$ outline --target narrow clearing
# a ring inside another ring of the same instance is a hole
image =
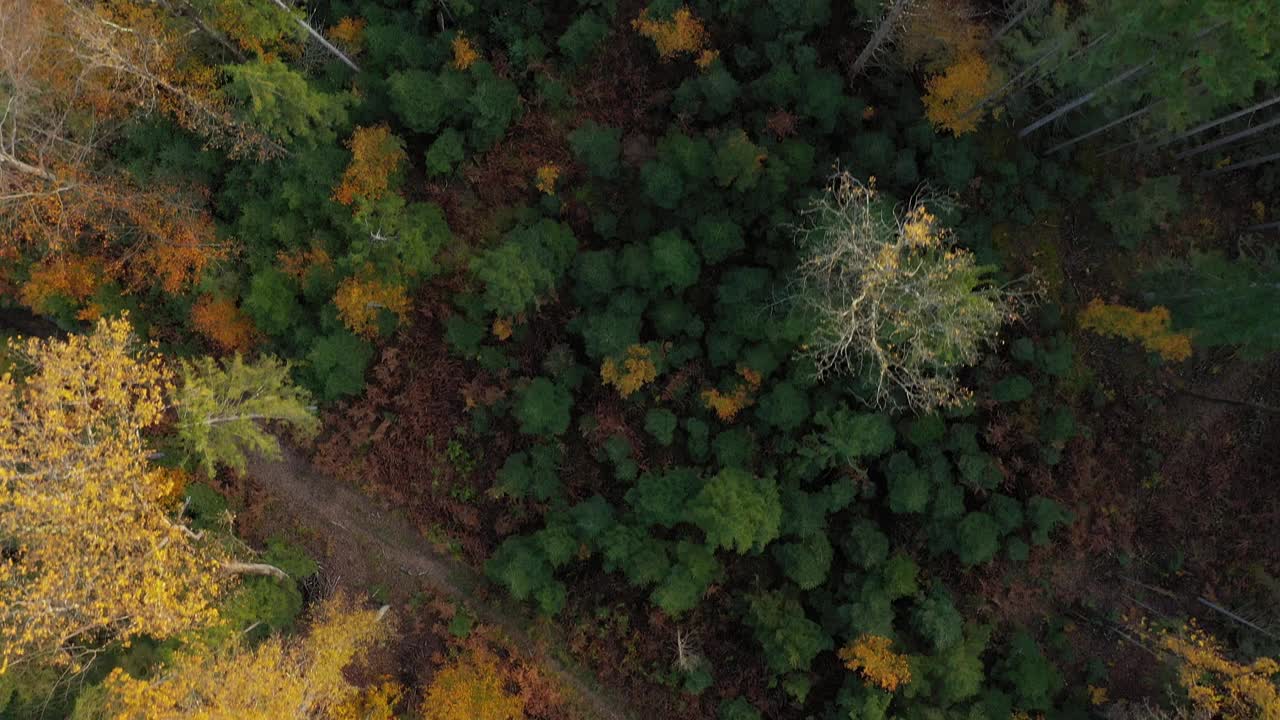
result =
[[[394,511],[384,509],[377,500],[315,471],[299,454],[287,448],[279,462],[256,457],[249,463],[249,474],[278,504],[278,510],[306,534],[322,541],[327,550],[325,562],[341,568],[359,568],[360,579],[347,577],[344,583],[363,589],[377,585],[405,597],[422,584],[464,607],[481,622],[502,629],[513,647],[537,660],[546,671],[557,677],[569,691],[578,696],[581,709],[588,717],[612,720],[634,720],[634,716],[616,696],[599,686],[592,674],[564,655],[565,644],[557,628],[497,594],[478,571],[444,554]]]

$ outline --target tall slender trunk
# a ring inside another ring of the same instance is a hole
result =
[[[1278,160],[1280,160],[1280,152],[1278,152],[1251,159],[1243,162],[1235,163],[1201,173],[1202,178],[1212,177],[1235,171],[1253,167]]]
[[[330,43],[327,39],[303,19],[295,17],[295,21],[303,28],[328,51],[335,56],[350,68],[357,72],[361,71],[358,65],[352,61],[349,57],[336,47]],[[281,0],[272,0],[276,5],[292,15],[292,9]]]
[[[966,120],[974,114],[990,104],[1005,96],[1005,91],[1020,81],[1023,77],[1032,72],[1043,62],[1055,54],[1062,44],[1068,40],[1071,36],[1065,35],[1057,39],[1050,49],[1044,53],[1031,64],[1022,70],[1003,85],[984,97],[972,106],[961,116],[960,121]]]
[[[1253,127],[1249,128],[1187,150],[1174,157],[1178,160],[1183,160],[1232,143],[1273,127],[1280,125],[1280,116]]]
[[[1153,145],[1151,149],[1157,149],[1166,145],[1183,140],[1206,130],[1242,117],[1280,102],[1280,94],[1247,108],[1234,112],[1222,117],[1205,123]]]
[[[1116,126],[1123,124],[1143,115],[1161,105],[1165,101],[1161,99],[1149,103],[1140,109],[1061,143],[1048,150],[1046,154],[1053,154],[1106,131]]]
[[[988,49],[994,46],[1001,38],[1015,27],[1031,12],[1037,9],[1045,4],[1046,0],[1027,0],[1023,9],[1012,17],[1010,20],[992,35],[987,44]]]
[[[1067,113],[1089,102],[1100,93],[1110,87],[1124,82],[1132,77],[1139,75],[1152,65],[1154,59],[1149,59],[1142,63],[1132,66],[1118,75],[1108,80],[1093,90],[1063,105],[1036,121],[1019,132],[1019,138],[1024,138],[1040,128]]]
[[[874,32],[872,36],[851,67],[850,72],[850,80],[854,79],[860,75],[881,45],[889,38],[901,17],[913,0],[894,0],[893,4],[886,13]]]

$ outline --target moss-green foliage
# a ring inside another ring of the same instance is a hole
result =
[[[519,422],[521,433],[533,435],[561,435],[570,427],[570,410],[573,399],[569,391],[546,378],[540,377],[531,381],[524,389],[519,392],[513,414]]]
[[[747,617],[757,639],[764,651],[764,658],[769,667],[778,673],[807,669],[810,663],[818,653],[832,648],[833,641],[816,622],[808,618],[802,606],[794,597],[775,592],[749,596]]]
[[[535,445],[526,452],[519,452],[509,456],[499,471],[495,479],[494,491],[496,495],[519,499],[529,497],[541,502],[547,502],[561,497],[563,491],[558,469],[559,453],[555,447],[544,445]]]
[[[709,479],[689,504],[689,518],[706,533],[707,542],[711,545],[735,550],[739,553],[762,549],[780,533],[781,507],[776,483],[766,478],[757,477],[744,470],[728,467]]]
[[[436,137],[425,154],[425,161],[428,171],[436,175],[446,175],[452,173],[465,157],[465,151],[462,134],[453,128],[447,128]]]
[[[265,429],[264,422],[283,423],[301,437],[314,435],[320,428],[306,391],[294,385],[290,378],[290,366],[271,356],[265,356],[247,364],[238,353],[221,364],[210,358],[182,362],[181,367],[182,386],[178,392],[178,436],[187,452],[197,460],[209,476],[213,476],[217,466],[225,466],[243,473],[247,462],[246,452],[279,456],[279,440]]]
[[[674,442],[678,421],[677,416],[669,410],[658,408],[653,408],[646,413],[644,424],[646,430],[657,440],[660,445],[669,446]]]
[[[588,11],[577,16],[557,41],[557,47],[570,61],[576,64],[580,64],[586,61],[609,32],[608,25],[594,11]]]
[[[322,399],[330,401],[358,393],[363,387],[365,371],[372,359],[373,349],[366,341],[341,328],[316,340],[306,357],[315,383],[319,385]]]
[[[967,565],[984,564],[993,558],[998,549],[999,526],[991,516],[982,512],[971,512],[964,517],[957,526],[957,540],[956,553],[960,560]]]
[[[717,716],[717,720],[761,720],[762,717],[759,711],[746,700],[742,698],[735,698],[734,700],[726,701],[720,705]]]
[[[471,271],[484,285],[482,300],[487,309],[503,316],[512,316],[529,310],[541,299],[553,291],[570,266],[577,244],[571,230],[563,224],[544,219],[531,224],[519,226],[506,234],[500,244],[475,256],[471,263]]]
[[[621,150],[621,131],[616,128],[604,127],[589,121],[569,134],[568,140],[576,158],[585,165],[593,176],[603,179],[611,179],[617,175],[619,168],[619,157]]]
[[[1147,179],[1133,189],[1123,189],[1118,185],[1113,185],[1109,198],[1095,202],[1094,208],[1098,215],[1110,228],[1117,242],[1123,246],[1131,248],[1146,237],[1149,233],[1182,208],[1182,200],[1179,189],[1180,177],[1173,175]]]

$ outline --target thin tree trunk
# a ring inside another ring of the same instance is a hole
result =
[[[31,165],[20,160],[13,156],[6,153],[0,152],[0,165],[7,164],[12,166],[17,170],[25,174],[35,176],[56,184],[58,180],[53,174],[42,168]]]
[[[1206,130],[1239,118],[1272,105],[1280,101],[1280,96],[1276,96],[1245,109],[1237,111],[1218,119],[1210,121],[1153,145],[1151,149],[1156,149],[1187,138]]]
[[[247,58],[241,50],[233,44],[223,35],[210,26],[201,18],[197,9],[187,0],[178,0],[181,4],[181,8],[174,10],[176,14],[182,15],[192,21],[204,34],[227,50],[238,62],[246,62]]]
[[[1242,162],[1236,163],[1206,171],[1200,174],[1202,178],[1212,177],[1227,173],[1260,165],[1280,159],[1280,152],[1270,154]]]
[[[1280,413],[1280,407],[1276,407],[1263,404],[1229,398],[1225,398],[1196,392],[1182,385],[1168,385],[1174,390],[1190,397],[1204,401],[1241,407],[1257,410],[1270,413]]]
[[[1053,154],[1106,131],[1118,125],[1123,124],[1152,110],[1162,104],[1164,100],[1157,100],[1134,112],[1117,119],[1076,137],[1061,143],[1048,150],[1046,154]]]
[[[1056,53],[1059,48],[1070,36],[1064,35],[1058,39],[1050,50],[1044,53],[1030,65],[1025,68],[999,88],[986,96],[972,106],[961,116],[960,121],[966,120],[975,113],[1005,95],[1005,90],[1013,86],[1027,74],[1033,71],[1042,63]]]
[[[1249,128],[1187,150],[1174,157],[1178,160],[1183,160],[1238,141],[1280,124],[1280,116],[1253,127]]]
[[[869,40],[851,67],[849,80],[852,80],[859,76],[879,48],[892,33],[894,28],[907,8],[913,0],[894,0],[894,4],[889,9]]]
[[[1036,121],[1019,132],[1019,138],[1024,138],[1037,130],[1067,113],[1089,102],[1100,93],[1110,87],[1121,83],[1143,72],[1153,63],[1153,59],[1149,59],[1138,65],[1133,66],[1120,74],[1112,78],[1093,90],[1060,107]]]
[[[1025,7],[1013,17],[993,35],[988,41],[987,45],[988,49],[994,46],[1001,38],[1015,27],[1031,12],[1044,4],[1047,0],[1027,0]]]
[[[264,576],[272,577],[278,581],[284,581],[289,579],[289,575],[282,570],[272,565],[260,563],[251,563],[229,562],[222,565],[222,571],[230,574]]]
[[[327,50],[334,55],[354,71],[360,72],[359,66],[340,50],[333,45],[309,24],[301,18],[295,17],[295,21],[303,28]],[[272,0],[276,5],[292,16],[292,9],[281,0]]]

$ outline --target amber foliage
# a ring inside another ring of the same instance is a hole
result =
[[[376,126],[357,128],[348,142],[352,155],[352,159],[334,193],[334,199],[345,205],[351,205],[359,201],[375,201],[386,195],[390,188],[392,180],[407,158],[403,141],[392,133],[386,124]]]
[[[228,352],[246,352],[254,345],[256,338],[256,330],[251,321],[236,305],[234,301],[228,298],[216,298],[210,295],[204,295],[196,302],[191,311],[191,320],[193,328],[221,350]]]
[[[1147,311],[1140,311],[1126,306],[1108,304],[1095,297],[1078,317],[1080,327],[1102,335],[1118,337],[1141,343],[1144,348],[1168,361],[1180,361],[1189,358],[1192,352],[1190,334],[1171,331],[1170,313],[1166,307],[1157,306]]]
[[[302,281],[312,269],[332,266],[332,259],[325,249],[317,247],[297,250],[292,252],[278,251],[277,256],[280,271],[297,280]]]
[[[698,55],[704,48],[707,42],[707,33],[703,24],[687,6],[681,6],[669,19],[657,20],[652,18],[647,7],[632,23],[632,27],[641,35],[653,41],[662,60],[670,60],[681,55]]]
[[[975,110],[978,103],[996,87],[989,63],[976,52],[966,52],[960,56],[940,74],[930,77],[926,82],[926,94],[923,99],[927,117],[936,128],[945,129],[957,136],[976,130],[983,114]]]
[[[626,357],[619,362],[612,358],[606,358],[599,373],[604,384],[616,388],[622,397],[628,397],[646,385],[653,382],[657,377],[656,366],[651,356],[652,351],[644,345],[633,345],[626,351]]]
[[[175,475],[150,466],[145,432],[164,417],[172,379],[157,357],[139,346],[126,319],[99,321],[91,335],[71,335],[65,340],[30,340],[10,349],[31,371],[20,383],[7,374],[0,378],[0,536],[22,550],[0,558],[0,668],[37,657],[75,666],[78,650],[98,641],[147,635],[162,638],[212,620],[216,613],[208,604],[218,591],[217,562],[210,551],[198,546],[177,517]]]
[[[706,406],[715,411],[720,420],[727,422],[734,420],[740,411],[752,405],[755,401],[754,395],[761,385],[762,375],[748,367],[742,366],[737,370],[742,379],[736,386],[732,392],[724,393],[715,388],[704,390],[701,396]]]
[[[20,298],[23,304],[37,312],[46,312],[49,308],[49,302],[56,296],[65,297],[78,304],[83,304],[93,295],[101,283],[100,271],[90,259],[82,257],[59,255],[31,267],[29,278],[20,289]]]
[[[361,279],[353,276],[344,279],[335,292],[334,301],[342,321],[352,332],[367,337],[376,337],[378,333],[377,319],[379,310],[386,310],[394,314],[402,321],[406,319],[410,309],[410,301],[404,287],[374,279]]]
[[[554,195],[556,190],[556,184],[561,172],[559,166],[554,163],[549,163],[541,166],[537,169],[535,180],[535,187],[541,192],[548,195]]]
[[[368,22],[363,18],[344,17],[334,26],[330,28],[328,34],[331,41],[341,46],[348,54],[357,55],[363,50],[365,38],[364,34]]]
[[[339,594],[322,603],[307,634],[300,638],[273,637],[252,648],[234,642],[223,648],[190,647],[176,655],[166,668],[150,679],[137,679],[117,668],[106,680],[107,695],[103,715],[114,720],[276,720],[283,718],[315,718],[327,720],[347,720],[362,701],[373,701],[372,708],[384,707],[393,695],[371,696],[350,683],[342,671],[390,635],[389,621],[377,610],[365,609]],[[356,717],[390,717],[386,714]]]
[[[496,658],[488,650],[473,648],[457,658],[437,674],[425,694],[423,718],[427,720],[518,720],[524,717],[524,701],[518,696],[507,691],[504,680],[498,669]]]
[[[1140,626],[1140,633],[1174,661],[1177,682],[1199,715],[1225,720],[1280,720],[1280,693],[1272,680],[1280,671],[1280,663],[1271,658],[1261,657],[1247,663],[1237,662],[1226,657],[1221,642],[1192,623],[1175,632],[1153,633]]]
[[[868,634],[863,634],[850,644],[840,650],[839,655],[848,670],[858,672],[864,680],[888,692],[894,692],[901,686],[911,682],[911,672],[907,657],[891,650],[892,641],[885,637]]]
[[[472,66],[479,58],[479,53],[466,35],[462,33],[458,33],[452,41],[451,46],[454,60],[453,64],[456,69],[461,70],[466,70]]]

